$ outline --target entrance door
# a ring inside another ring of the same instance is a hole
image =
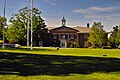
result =
[[[66,40],[61,40],[60,44],[62,48],[63,47],[66,48],[67,47]]]

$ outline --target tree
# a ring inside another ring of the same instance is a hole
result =
[[[2,39],[3,31],[3,27],[4,25],[3,24],[6,19],[4,17],[0,16],[0,41]]]
[[[116,40],[116,43],[119,47],[120,45],[120,25],[118,28]]]
[[[26,41],[25,43],[27,34],[27,29],[28,17],[31,17],[29,16],[31,15],[28,16],[28,12],[31,12],[31,10],[28,10],[26,6],[25,8],[20,9],[18,12],[18,14],[13,14],[10,19],[10,21],[9,19],[11,25],[7,30],[6,36],[9,41],[13,41],[18,42],[22,41],[23,43],[23,40],[25,45]],[[40,15],[41,13],[42,12],[35,8],[32,9],[33,13],[33,27],[32,25],[33,29],[33,40],[34,42],[38,40],[38,38],[42,38],[43,36],[47,31],[46,26],[44,21],[41,17]],[[31,26],[30,23],[29,25]]]
[[[7,39],[9,42],[10,43],[19,42],[17,41],[22,40],[26,39],[25,30],[25,28],[18,27],[22,25],[23,24],[17,23],[19,26],[11,24],[9,26],[6,30],[6,35]]]
[[[104,30],[103,31],[103,27],[101,23],[102,22],[94,22],[94,23],[91,29],[88,40],[92,45],[92,46],[96,46],[97,45],[99,47],[101,47],[104,42],[105,44],[106,38],[106,34]]]
[[[116,44],[116,39],[118,31],[118,26],[114,27],[113,26],[113,31],[112,31],[110,36],[109,39],[109,45],[114,48],[116,48],[117,42]]]

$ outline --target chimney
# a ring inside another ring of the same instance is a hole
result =
[[[90,26],[88,22],[87,25],[88,29]]]

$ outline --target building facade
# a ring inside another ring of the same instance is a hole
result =
[[[49,30],[49,39],[48,44],[52,46],[68,47],[70,47],[71,44],[74,43],[78,45],[80,45],[78,46],[82,48],[85,47],[89,47],[90,45],[88,42],[89,33],[91,29],[89,26],[89,25],[88,23],[87,27],[78,27],[80,26],[76,27],[74,27],[70,28],[72,27],[67,27],[66,24],[66,20],[63,16],[62,22],[62,26],[55,28],[48,28]]]
[[[70,47],[71,47],[71,44],[75,44],[79,46],[81,48],[86,48],[91,46],[91,45],[88,41],[89,34],[91,30],[91,28],[90,28],[88,23],[86,27],[79,27],[81,26],[73,27],[68,27],[66,24],[66,20],[63,16],[62,23],[63,24],[59,27],[54,28],[52,27],[48,27],[48,33],[49,31],[48,35],[46,35],[44,39],[42,41],[41,40],[39,44],[41,45],[39,46],[50,47],[48,46],[59,47],[57,46],[61,47],[65,47],[63,48]],[[107,38],[108,40],[107,35],[106,33],[106,42],[102,45],[105,46],[107,45]]]

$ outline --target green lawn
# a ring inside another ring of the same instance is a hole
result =
[[[30,49],[23,48],[21,49],[1,49],[0,52],[0,80],[120,80],[120,50],[116,49],[85,49],[75,48],[77,49],[69,48],[62,48],[58,51],[57,52],[56,48],[36,48],[32,51],[28,50]]]

